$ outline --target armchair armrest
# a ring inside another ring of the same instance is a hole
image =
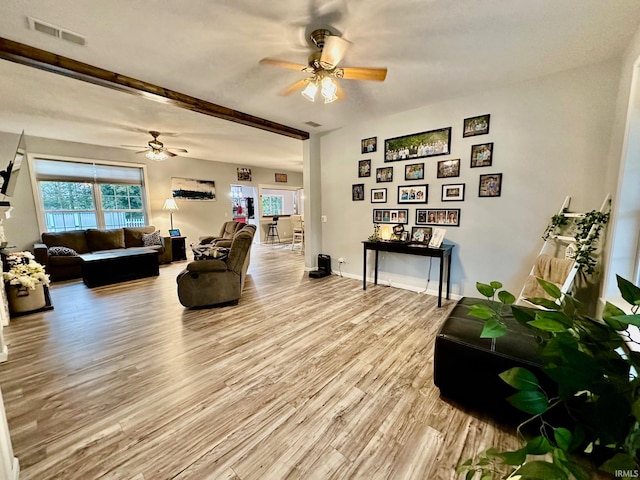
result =
[[[216,259],[209,259],[205,260],[201,260],[190,262],[187,266],[187,271],[192,272],[219,272],[228,270],[226,262]]]
[[[46,268],[48,265],[49,256],[48,249],[47,245],[43,243],[35,243],[33,247],[35,260]]]
[[[162,239],[163,251],[159,255],[158,259],[160,263],[168,263],[172,262],[173,258],[172,247],[171,237],[163,236]]]
[[[206,235],[208,236],[200,236],[198,239],[199,244],[202,245],[208,244],[213,242],[222,238],[222,237],[210,235]]]

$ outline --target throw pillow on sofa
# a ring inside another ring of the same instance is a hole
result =
[[[163,241],[160,235],[160,230],[156,230],[155,232],[147,234],[142,234],[142,240],[143,246],[148,247],[156,245],[163,245]]]
[[[62,246],[53,246],[48,248],[48,251],[49,255],[54,256],[78,256],[78,254],[74,249]]]

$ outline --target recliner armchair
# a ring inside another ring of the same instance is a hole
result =
[[[187,266],[177,277],[177,290],[180,303],[187,308],[209,306],[236,301],[241,296],[250,259],[250,252],[256,229],[255,225],[246,225],[234,234],[229,251],[228,256],[225,260],[213,259],[192,261]]]
[[[241,222],[231,221],[226,221],[222,226],[219,235],[215,236],[212,235],[202,236],[198,238],[200,245],[214,243],[218,241],[223,239],[227,240],[231,240],[236,232],[244,227],[246,224]]]

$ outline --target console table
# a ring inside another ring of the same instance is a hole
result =
[[[386,252],[407,254],[440,258],[439,280],[438,295],[438,307],[441,307],[443,280],[445,272],[445,262],[446,264],[446,280],[447,284],[446,299],[449,299],[450,293],[450,283],[451,253],[454,245],[448,244],[443,244],[438,248],[431,248],[423,244],[416,244],[400,242],[381,241],[375,242],[363,241],[363,290],[366,290],[367,274],[366,276],[367,264],[367,250],[375,250],[374,284],[377,284],[378,276],[378,259],[380,251]]]

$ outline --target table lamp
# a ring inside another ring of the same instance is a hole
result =
[[[173,231],[173,211],[179,210],[176,202],[174,198],[169,198],[171,199],[166,199],[162,210],[166,210],[170,211],[170,216],[171,228]]]

